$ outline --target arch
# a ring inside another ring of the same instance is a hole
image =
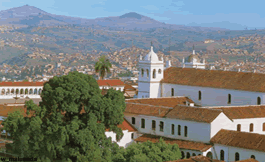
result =
[[[198,94],[198,100],[200,101],[202,96],[201,91],[199,91]]]
[[[154,130],[155,132],[156,128],[156,121],[154,120],[152,120],[152,130]]]
[[[237,127],[237,131],[241,131],[241,124],[238,124]]]
[[[185,158],[185,154],[182,150],[181,152],[181,159],[184,159]]]
[[[238,152],[236,152],[235,155],[235,161],[236,161],[240,160],[240,156]]]
[[[37,88],[34,89],[34,94],[37,94]]]
[[[23,94],[24,90],[22,89],[20,89],[20,94]]]
[[[257,105],[260,105],[261,103],[261,98],[259,97],[257,97]]]
[[[153,78],[156,78],[156,69],[153,69]]]
[[[178,125],[178,134],[180,137],[181,133],[181,125]]]
[[[7,90],[3,89],[2,88],[1,95],[5,95],[5,91]]]
[[[175,133],[175,125],[173,123],[171,126],[171,134],[174,135]]]
[[[15,94],[19,94],[19,88],[17,88]]]
[[[11,89],[11,94],[14,94],[15,92],[14,88]]]
[[[28,88],[25,89],[25,94],[28,94],[29,90],[28,92]]]
[[[265,123],[263,123],[263,131],[265,131]]]
[[[187,137],[188,135],[188,127],[186,126],[184,126],[184,136]]]
[[[158,71],[158,74],[161,74],[162,72],[162,70],[160,68]]]
[[[141,128],[143,128],[144,130],[145,126],[145,119],[142,118],[141,121]]]
[[[220,153],[220,160],[224,160],[224,150],[221,150]]]
[[[190,158],[190,153],[188,152],[187,151],[186,158]]]
[[[150,70],[146,69],[147,74],[147,78],[149,78],[149,71]]]
[[[42,91],[41,87],[40,89],[39,87],[38,94],[41,95]]]
[[[213,156],[211,151],[209,151],[206,156],[207,157],[211,159],[213,159]]]
[[[253,155],[250,156],[252,157],[250,158],[255,159],[255,156]]]
[[[195,152],[194,154],[193,152],[192,156],[196,156]]]
[[[6,92],[7,95],[11,94],[10,93],[10,89],[8,88]]]
[[[33,94],[33,90],[32,87],[29,91],[29,94]]]
[[[144,74],[144,69],[141,69],[141,75],[143,78]]]
[[[174,88],[171,88],[171,96],[174,96]]]
[[[231,104],[231,94],[228,94],[228,104]]]
[[[254,126],[253,122],[252,124],[251,122],[249,129],[250,132],[253,132]]]

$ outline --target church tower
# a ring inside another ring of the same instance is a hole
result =
[[[184,58],[183,59],[182,64],[182,68],[192,68],[201,69],[205,69],[206,64],[205,63],[205,58],[202,63],[201,61],[200,63],[200,59],[199,58],[195,53],[194,44],[193,46],[193,52],[186,60],[187,60],[186,63]]]
[[[164,65],[163,56],[160,61],[157,55],[153,50],[153,46],[151,44],[151,50],[143,59],[141,55],[140,57],[139,64],[139,69],[138,88],[138,98],[159,98],[161,93],[161,86],[160,82],[163,78],[164,69]]]

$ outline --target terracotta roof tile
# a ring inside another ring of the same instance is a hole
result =
[[[226,116],[231,119],[236,119],[253,118],[264,118],[265,116],[265,105],[259,105],[255,106],[255,105],[253,106],[247,106],[229,107],[225,107],[215,108],[213,109],[218,109],[223,111]]]
[[[213,138],[212,136],[211,142],[223,145],[229,146],[242,148],[254,150],[265,152],[265,135],[258,134],[254,133],[243,132],[227,130],[221,129]]]
[[[236,72],[230,71],[208,70],[197,69],[191,68],[186,68],[170,67],[164,71],[164,79],[161,81],[164,83],[170,83],[175,84],[195,86],[208,87],[218,88],[231,89],[247,91],[264,92],[265,92],[265,74],[255,73]]]
[[[225,161],[217,160],[212,160],[209,158],[202,155],[198,155],[200,156],[194,156],[188,159],[184,159],[172,161],[166,161],[169,162],[223,162]]]
[[[161,98],[152,98],[136,99],[131,99],[124,101],[127,102],[143,104],[147,104],[151,105],[162,106],[173,107],[180,104],[183,105],[185,105],[187,100],[188,102],[193,103],[195,103],[192,100],[187,97],[165,97]]]
[[[123,81],[116,79],[112,79],[114,80],[97,80],[98,85],[101,86],[125,86],[124,82],[121,82]]]
[[[236,162],[260,162],[256,160],[251,158],[252,159],[241,160]]]
[[[178,144],[179,148],[182,149],[186,149],[193,150],[202,151],[202,152],[207,150],[212,147],[212,145],[203,143],[201,142],[197,142],[184,140],[168,138],[165,137],[152,135],[148,134],[145,134],[135,139],[136,142],[143,142],[150,141],[154,143],[159,142],[160,137],[168,144]]]
[[[124,90],[129,91],[136,91],[136,88],[135,88],[128,84],[125,84]]]
[[[165,115],[165,117],[169,118],[173,118],[185,120],[189,120],[193,121],[210,123],[222,112],[221,110],[217,110],[205,108],[196,107],[180,106],[175,106],[172,110]]]
[[[124,122],[123,120],[122,124],[120,124],[117,126],[123,130],[128,130],[128,132],[135,132],[138,130],[132,125],[124,118]],[[106,129],[106,131],[109,131],[109,129]]]
[[[45,82],[0,82],[0,87],[7,86],[43,86]]]

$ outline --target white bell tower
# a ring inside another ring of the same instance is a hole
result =
[[[151,46],[151,50],[142,60],[142,57],[140,55],[139,68],[138,88],[138,98],[157,98],[161,97],[161,86],[160,82],[163,78],[164,69],[164,65],[163,56],[160,61],[157,55],[153,50],[153,46]]]

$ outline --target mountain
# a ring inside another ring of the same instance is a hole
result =
[[[206,27],[192,27],[181,25],[170,24],[166,24],[145,16],[139,14],[134,12],[127,13],[123,15],[114,17],[108,17],[92,19],[79,18],[60,15],[56,15],[48,13],[40,9],[33,6],[24,5],[24,6],[13,8],[6,10],[0,11],[0,25],[4,25],[27,26],[45,26],[68,25],[75,25],[79,26],[90,27],[99,29],[102,28],[130,30],[147,30],[157,28],[162,28],[176,30],[202,31],[208,31],[227,30],[220,28],[216,27],[212,28]]]

